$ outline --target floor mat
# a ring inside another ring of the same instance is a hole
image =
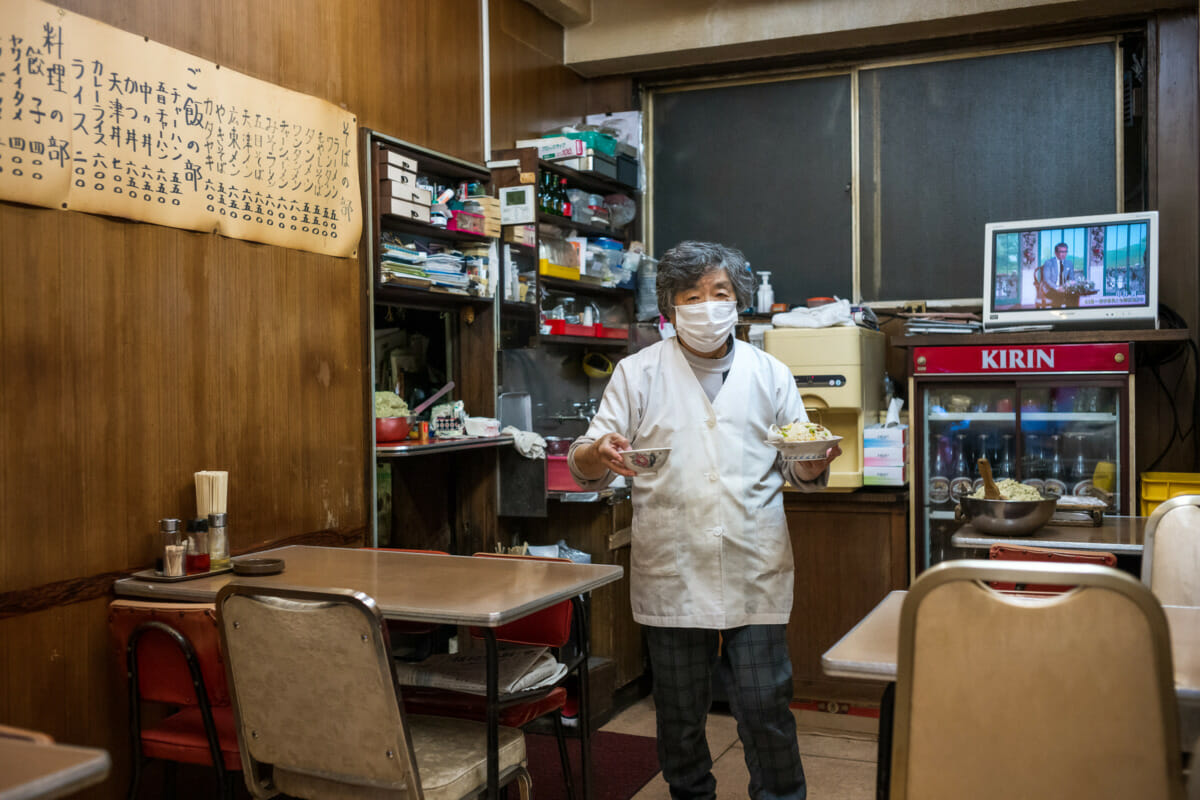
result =
[[[627,800],[634,795],[659,772],[655,738],[601,731],[591,736],[593,797],[605,800]],[[526,747],[530,774],[533,780],[534,796],[539,800],[564,800],[567,796],[556,739],[553,735],[530,734],[526,733]],[[582,797],[579,757],[579,740],[568,735],[567,746],[573,767],[576,795]]]

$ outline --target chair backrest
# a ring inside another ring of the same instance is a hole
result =
[[[1037,561],[1055,563],[1079,563],[1115,567],[1117,562],[1115,554],[1107,551],[1071,551],[1011,544],[995,543],[989,549],[989,559],[1004,561]],[[1072,586],[1014,584],[1002,582],[988,582],[991,587],[1000,591],[1015,591],[1037,593],[1060,593],[1070,590]]]
[[[228,706],[230,702],[216,619],[215,606],[211,604],[150,602],[123,599],[114,601],[109,605],[109,626],[118,661],[124,672],[129,642],[137,630],[138,695],[142,700],[180,705],[197,705],[198,701],[187,662],[177,640],[165,631],[145,624],[156,623],[167,626],[180,634],[194,652],[200,668],[209,702],[213,706]]]
[[[1146,588],[1126,574],[1110,568],[1090,565],[951,561],[925,571],[912,586],[901,613],[890,797],[894,800],[909,798],[969,798],[984,800],[1018,797],[1109,798],[1182,798],[1182,786],[1177,709],[1167,623],[1161,607]],[[986,587],[986,581],[1076,586],[1070,593],[1046,597],[1004,594]]]
[[[413,750],[407,734],[382,617],[372,598],[352,590],[314,590],[229,584],[218,594],[217,607],[247,784],[256,796],[268,797],[280,792],[302,796],[355,796],[415,798],[422,797]]]
[[[570,636],[573,611],[571,600],[565,600],[552,606],[497,628],[493,631],[498,642],[558,648],[566,644]],[[473,555],[476,557],[518,559],[548,562],[565,562],[569,563],[569,559],[535,556],[479,552]],[[480,629],[472,628],[472,634],[478,637],[482,635]]]
[[[1180,495],[1164,501],[1152,512],[1145,525],[1141,578],[1162,604],[1200,606],[1200,495]]]

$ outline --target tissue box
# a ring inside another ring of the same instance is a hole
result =
[[[870,440],[864,440],[863,459],[864,466],[890,467],[897,466],[905,466],[907,453],[905,446],[873,446]]]
[[[875,424],[864,429],[863,435],[865,448],[895,446],[906,447],[908,425],[898,425],[890,427],[885,427],[880,424]]]
[[[903,486],[907,484],[907,466],[863,466],[863,486]]]

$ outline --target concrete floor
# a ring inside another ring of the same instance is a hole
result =
[[[876,749],[878,725],[875,719],[794,709],[797,720],[798,742],[808,786],[808,797],[822,800],[871,800],[875,795]],[[713,713],[708,718],[707,735],[714,763],[713,772],[717,782],[717,797],[721,800],[738,800],[746,797],[749,777],[733,717],[727,713]],[[607,731],[653,737],[655,733],[654,703],[652,697],[647,697],[618,714],[601,729]],[[668,786],[659,774],[636,795],[633,800],[669,800]]]

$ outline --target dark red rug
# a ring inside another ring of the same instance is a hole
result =
[[[591,737],[593,797],[599,800],[629,800],[660,771],[655,738],[599,731]],[[526,745],[529,769],[533,782],[533,796],[540,800],[565,800],[567,796],[556,739],[553,735],[526,733]],[[577,798],[583,796],[579,762],[579,740],[568,735],[567,745],[572,764]]]

